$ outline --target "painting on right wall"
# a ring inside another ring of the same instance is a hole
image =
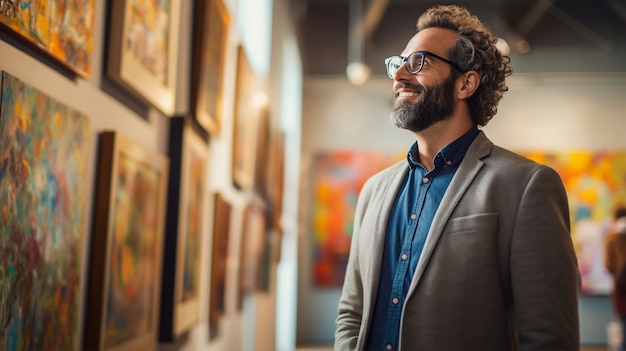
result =
[[[619,204],[626,204],[626,150],[605,150],[593,151],[573,150],[569,151],[545,152],[541,151],[531,152],[519,152],[523,155],[537,162],[548,165],[556,170],[562,178],[567,192],[570,209],[571,228],[572,238],[577,255],[582,284],[581,290],[582,294],[597,295],[603,295],[610,294],[612,287],[612,278],[604,266],[604,242],[612,222],[612,216],[614,207]]]

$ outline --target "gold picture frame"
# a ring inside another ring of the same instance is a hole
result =
[[[207,0],[205,1],[196,1],[194,31],[193,64],[191,104],[191,108],[198,123],[208,132],[213,135],[219,135],[222,116],[224,68],[225,57],[230,19],[228,12],[222,0]]]
[[[151,7],[147,9],[133,8],[135,2],[128,0],[113,0],[111,4],[111,13],[109,25],[109,38],[107,76],[113,81],[131,93],[137,98],[155,107],[168,116],[173,115],[175,108],[177,67],[181,0],[175,0],[152,2],[143,2]]]
[[[158,322],[161,281],[162,251],[168,164],[167,157],[140,145],[117,132],[102,132],[100,136],[99,152],[91,249],[85,324],[84,351],[119,351],[154,350],[157,344]]]

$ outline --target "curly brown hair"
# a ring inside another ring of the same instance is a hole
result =
[[[472,120],[478,125],[483,126],[496,114],[498,104],[503,95],[508,89],[505,79],[513,73],[510,63],[510,57],[502,54],[495,46],[496,40],[487,27],[475,16],[470,14],[465,7],[454,5],[438,5],[430,8],[421,15],[417,22],[417,31],[432,27],[450,29],[458,33],[457,43],[448,52],[450,60],[457,63],[464,72],[475,71],[481,76],[481,83],[475,93],[467,100]]]

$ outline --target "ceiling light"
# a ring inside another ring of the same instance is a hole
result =
[[[347,76],[351,83],[357,85],[361,85],[367,81],[371,75],[371,71],[370,67],[362,62],[352,62],[348,64],[346,71]]]

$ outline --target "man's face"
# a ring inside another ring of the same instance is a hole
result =
[[[415,132],[423,131],[438,122],[449,118],[453,112],[456,104],[455,93],[455,82],[458,75],[449,64],[431,57],[427,56],[421,71],[415,75],[408,72],[407,67],[401,67],[393,76],[393,107],[390,118],[393,125]],[[456,42],[456,32],[447,29],[435,28],[429,28],[419,32],[411,38],[401,55],[405,57],[416,51],[425,50],[445,58],[449,49]]]

